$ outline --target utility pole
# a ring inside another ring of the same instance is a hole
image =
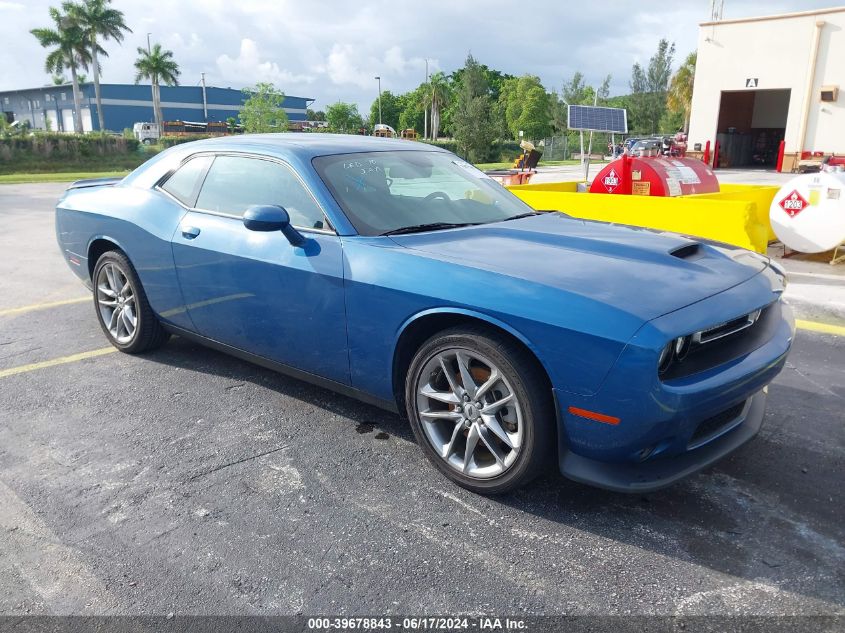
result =
[[[382,115],[381,98],[381,94],[380,75],[373,78],[375,78],[378,82],[378,98],[379,120],[379,124],[382,124]]]
[[[153,102],[154,119],[159,128],[159,135],[163,135],[163,121],[160,120],[158,105],[157,88],[157,79],[155,74],[151,78],[151,87]],[[148,55],[151,55],[151,33],[147,32],[147,43]]]
[[[208,116],[207,99],[206,90],[205,73],[202,71],[201,76],[202,94],[203,102],[203,106],[205,121],[207,124],[208,120]]]
[[[592,150],[593,138],[593,130],[590,130],[589,144],[585,166],[584,171],[584,181],[588,182],[589,169]],[[596,92],[594,96],[594,107],[597,106],[597,99],[598,93]],[[582,141],[582,155],[583,153],[583,139]],[[583,138],[583,130],[582,132],[582,140]]]
[[[721,21],[723,16],[724,6],[724,0],[711,0],[711,21]]]

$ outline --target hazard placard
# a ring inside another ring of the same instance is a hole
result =
[[[619,176],[617,174],[614,169],[611,169],[609,173],[603,178],[602,182],[606,189],[608,193],[611,193],[619,186],[620,182]]]
[[[779,206],[791,217],[793,217],[799,213],[810,204],[808,202],[797,190],[794,190],[781,200],[779,202]]]

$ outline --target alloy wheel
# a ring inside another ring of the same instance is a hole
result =
[[[116,342],[123,345],[133,340],[137,327],[137,312],[135,294],[131,284],[124,271],[116,263],[108,262],[100,268],[96,283],[96,288],[98,307],[101,319],[109,333]]]
[[[522,445],[524,427],[522,409],[515,393],[504,373],[483,355],[465,348],[453,348],[438,352],[425,363],[418,377],[416,388],[416,407],[423,432],[435,451],[450,467],[466,476],[478,479],[488,479],[501,475],[515,463]]]

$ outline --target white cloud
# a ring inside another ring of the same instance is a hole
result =
[[[575,12],[571,3],[540,0],[525,11],[516,10],[509,0],[427,0],[423,2],[398,2],[394,0],[320,0],[318,11],[296,0],[184,0],[167,3],[167,11],[150,11],[151,6],[164,5],[146,0],[112,0],[134,32],[127,34],[122,46],[110,41],[104,44],[110,56],[104,60],[103,82],[132,83],[138,46],[145,48],[147,33],[171,51],[180,67],[182,84],[197,85],[203,72],[210,85],[240,88],[262,81],[274,82],[286,94],[316,97],[318,109],[338,100],[356,103],[366,112],[376,96],[376,74],[382,77],[382,88],[399,94],[416,87],[423,80],[426,57],[432,70],[451,71],[461,67],[468,52],[488,66],[511,74],[536,73],[549,90],[557,89],[578,70],[593,84],[612,73],[612,94],[626,93],[633,61],[647,62],[662,36],[675,40],[677,62],[696,46],[698,23],[709,17],[709,3],[704,1],[667,3],[606,0],[602,3],[581,3]],[[50,81],[43,71],[44,52],[28,30],[49,24],[48,7],[60,5],[60,0],[0,0],[0,89],[29,87]],[[829,6],[832,0],[729,0],[726,18]]]
[[[263,60],[256,42],[245,37],[240,43],[240,49],[237,57],[233,58],[226,54],[220,55],[216,61],[218,73],[223,79],[235,83],[254,84],[260,82],[269,82],[274,84],[278,87],[284,89],[286,84],[311,84],[316,79],[312,75],[296,74],[281,68],[275,61]]]
[[[388,48],[381,57],[366,54],[361,48],[347,44],[334,44],[324,64],[314,67],[317,72],[325,74],[333,83],[341,86],[350,84],[365,89],[372,89],[375,75],[381,76],[383,89],[391,89],[391,82],[403,86],[410,80],[415,85],[423,80],[425,61],[422,57],[405,58],[401,47],[397,45]],[[402,90],[393,85],[392,90]],[[435,63],[430,68],[435,69]]]

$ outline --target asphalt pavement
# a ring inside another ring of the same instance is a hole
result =
[[[49,614],[457,614],[845,614],[845,337],[799,330],[787,367],[772,385],[764,426],[758,437],[715,467],[659,493],[629,496],[600,491],[569,482],[552,473],[523,490],[496,498],[479,497],[454,486],[429,465],[400,417],[175,338],[157,352],[135,357],[111,352],[94,318],[93,304],[60,257],[54,238],[52,206],[65,185],[0,185],[0,497],[0,615]]]

